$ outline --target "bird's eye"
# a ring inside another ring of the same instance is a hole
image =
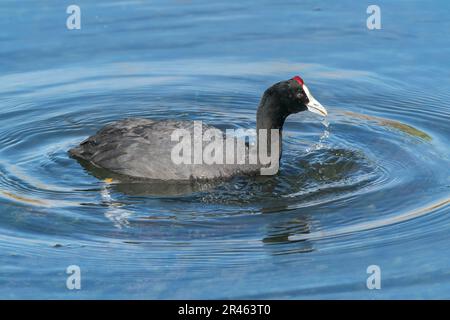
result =
[[[297,93],[297,98],[302,99],[304,95],[302,92],[298,92],[300,93]]]

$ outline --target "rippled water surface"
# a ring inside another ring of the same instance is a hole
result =
[[[0,9],[0,298],[450,298],[450,166],[449,135],[450,40],[446,32],[450,27],[448,2],[381,1],[382,30],[369,31],[366,27],[366,2],[297,2],[241,1],[237,2],[181,1],[76,1],[82,11],[82,30],[66,30],[66,7],[58,1],[2,1]],[[68,155],[67,150],[112,121],[128,117],[201,120],[221,128],[254,128],[255,110],[263,91],[275,82],[289,78],[300,73],[318,100],[329,109],[327,120],[305,112],[291,116],[285,124],[283,157],[280,173],[274,177],[243,178],[201,187],[188,194],[160,185],[115,183],[96,178]],[[82,290],[66,290],[66,267],[72,264],[81,266]],[[379,265],[382,273],[382,290],[366,289],[367,266]]]

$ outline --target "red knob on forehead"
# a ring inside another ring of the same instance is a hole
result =
[[[296,76],[291,79],[294,80],[298,82],[302,87],[304,83],[303,79],[298,76]]]

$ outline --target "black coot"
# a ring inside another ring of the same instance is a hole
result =
[[[188,180],[227,178],[238,175],[259,174],[262,164],[249,164],[248,155],[244,156],[247,164],[196,164],[174,163],[172,156],[172,150],[177,142],[172,140],[171,136],[175,129],[183,129],[190,133],[195,143],[195,139],[202,139],[202,137],[194,134],[194,121],[164,120],[157,120],[133,118],[122,120],[109,124],[74,148],[69,151],[70,155],[91,166],[129,177],[136,178],[175,181]],[[257,112],[257,133],[261,129],[278,129],[280,134],[285,120],[290,114],[308,110],[326,117],[327,112],[323,106],[314,99],[301,78],[297,76],[289,80],[276,83],[265,91],[261,99]],[[203,132],[214,127],[202,125]],[[200,145],[205,146],[206,141],[200,141]],[[266,138],[270,142],[270,133]],[[281,158],[281,149],[279,153]]]

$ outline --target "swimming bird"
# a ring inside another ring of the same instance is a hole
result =
[[[79,146],[68,151],[71,156],[92,167],[98,168],[113,173],[132,178],[169,181],[184,181],[217,179],[228,178],[240,175],[257,175],[261,173],[261,168],[268,166],[260,162],[252,163],[248,161],[252,151],[247,143],[244,150],[236,148],[233,152],[237,159],[240,155],[244,159],[244,163],[190,163],[174,163],[173,158],[173,148],[177,142],[173,141],[172,133],[176,130],[182,130],[192,135],[194,146],[197,142],[204,147],[206,143],[202,136],[195,135],[195,125],[193,121],[181,120],[157,120],[137,118],[130,118],[111,123],[105,126],[94,135],[81,142]],[[256,133],[265,132],[266,136],[257,134],[257,145],[260,141],[267,141],[267,154],[271,155],[274,151],[281,159],[281,142],[283,125],[287,117],[292,114],[308,110],[323,116],[327,116],[327,111],[312,95],[301,77],[296,76],[288,80],[276,83],[265,91],[260,101],[257,111]],[[270,130],[275,130],[279,133],[278,138],[278,144],[270,144]],[[201,129],[202,134],[211,129],[220,130],[211,126],[203,125]],[[245,150],[245,156],[238,153]]]

